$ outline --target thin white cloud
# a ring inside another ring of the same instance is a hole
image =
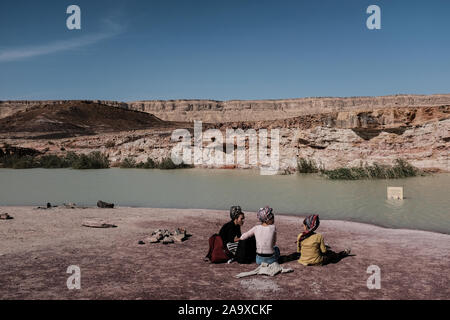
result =
[[[0,63],[3,62],[13,61],[45,55],[59,52],[82,47],[94,44],[98,42],[115,36],[122,32],[123,28],[120,26],[110,21],[105,21],[108,23],[109,31],[82,36],[68,40],[63,40],[43,45],[18,48],[13,48],[2,50],[0,52]]]

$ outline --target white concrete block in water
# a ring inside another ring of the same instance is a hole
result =
[[[387,197],[388,199],[403,200],[403,187],[387,187]]]

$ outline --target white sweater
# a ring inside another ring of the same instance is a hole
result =
[[[274,224],[266,226],[258,225],[252,228],[248,231],[243,234],[239,239],[244,240],[252,236],[255,236],[256,240],[257,253],[264,254],[274,254],[274,246],[276,242],[276,228]]]

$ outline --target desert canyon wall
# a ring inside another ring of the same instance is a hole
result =
[[[383,108],[395,108],[421,106],[429,106],[450,105],[450,95],[399,95],[395,96],[332,98],[334,97],[273,100],[235,100],[225,101],[203,100],[145,101],[127,102],[130,109],[151,113],[164,120],[175,121],[189,121],[200,120],[207,122],[255,121],[290,118],[308,114],[316,114],[342,111],[365,110],[365,111]]]
[[[205,100],[151,100],[127,102],[100,100],[90,100],[93,102],[133,110],[151,113],[163,120],[174,121],[186,121],[191,122],[195,120],[214,123],[241,121],[257,121],[290,118],[308,114],[316,114],[343,111],[366,111],[384,108],[420,107],[450,105],[450,94],[440,94],[436,95],[399,95],[375,97],[328,97],[269,100],[231,100],[227,101]],[[18,111],[25,110],[32,107],[48,104],[63,104],[68,102],[64,100],[41,100],[37,101],[27,100],[19,100],[15,101],[0,101],[0,118],[8,116]]]
[[[205,129],[214,128],[224,131],[229,128],[256,129],[280,129],[280,169],[285,170],[294,170],[299,157],[312,159],[328,169],[346,166],[356,166],[362,163],[371,163],[392,164],[396,158],[403,158],[419,168],[450,172],[450,94],[436,95],[403,95],[376,97],[326,98],[310,98],[277,100],[231,101],[195,100],[152,101],[121,102],[96,100],[88,103],[110,106],[112,114],[118,108],[150,113],[163,120],[184,122],[187,129],[192,129],[192,120],[203,120]],[[47,138],[36,139],[37,133],[8,133],[8,123],[17,125],[17,120],[12,115],[43,105],[79,105],[81,101],[2,101],[0,105],[0,118],[6,126],[0,135],[0,141],[10,145],[33,148],[45,153],[62,153],[68,151],[82,152],[99,151],[107,153],[114,164],[130,157],[138,161],[144,161],[149,157],[159,160],[170,155],[175,142],[171,141],[172,127],[141,130],[134,128],[124,128],[119,132],[107,132],[86,136],[74,136],[56,139],[52,139],[48,132],[43,132]],[[56,122],[43,114],[39,121]],[[248,165],[237,165],[236,167],[252,167]],[[58,118],[59,122],[64,123],[64,119]]]

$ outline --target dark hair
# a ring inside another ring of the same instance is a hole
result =
[[[245,214],[242,211],[240,206],[232,206],[230,209],[230,217],[232,221],[233,221],[239,217],[239,216]]]

